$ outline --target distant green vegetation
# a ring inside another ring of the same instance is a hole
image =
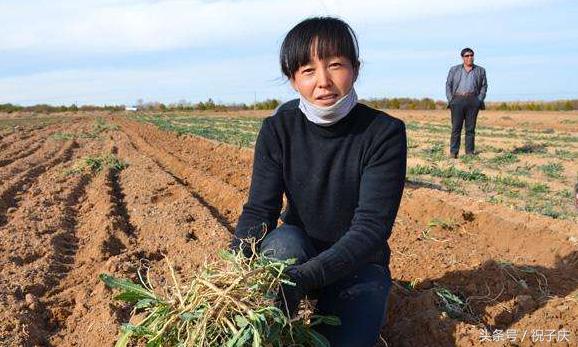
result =
[[[578,152],[576,152],[560,149],[556,149],[555,151],[555,155],[559,158],[563,160],[573,160],[578,159]]]
[[[177,117],[153,115],[137,115],[133,117],[139,121],[148,122],[154,124],[161,129],[174,132],[180,135],[190,134],[239,146],[248,147],[254,145],[263,119],[257,118],[233,117],[219,117],[215,116],[205,117]]]
[[[444,144],[440,142],[436,142],[430,147],[423,150],[424,157],[431,161],[436,162],[443,159],[446,155],[445,153],[445,149],[446,149]]]
[[[514,102],[486,102],[486,110],[515,111],[567,111],[578,110],[578,99],[573,99],[569,100],[542,101]],[[434,100],[430,98],[422,98],[420,99],[399,97],[401,98],[373,98],[359,100],[363,103],[375,108],[384,109],[430,110],[441,109],[446,109],[447,103],[445,100]]]
[[[415,99],[413,98],[372,98],[368,99],[363,99],[359,101],[371,107],[381,109],[399,109],[422,110],[430,110],[441,109],[445,108],[446,103],[443,101],[436,101],[430,98]]]
[[[124,106],[120,105],[107,105],[101,106],[89,105],[79,106],[72,104],[70,106],[62,105],[57,106],[45,104],[41,104],[30,106],[23,106],[7,103],[5,104],[0,104],[0,112],[12,113],[15,112],[24,112],[41,113],[45,114],[63,112],[91,111],[119,111],[124,110]]]
[[[547,102],[543,101],[519,102],[513,102],[489,103],[489,109],[499,110],[506,111],[567,111],[578,110],[578,102],[577,98],[572,100],[560,100]]]
[[[136,106],[139,111],[213,111],[220,112],[246,110],[273,110],[282,103],[277,99],[268,99],[251,104],[239,103],[217,103],[210,98],[206,101],[201,101],[196,103],[192,103],[185,101],[181,101],[177,103],[167,104],[156,102],[147,102],[147,104],[140,99]],[[64,105],[53,106],[55,105],[40,104],[31,106],[23,106],[8,103],[4,104],[0,104],[0,112],[10,113],[17,112],[27,112],[48,114],[49,113],[86,111],[102,111],[117,112],[125,110],[125,105],[106,105],[102,106],[92,105],[87,105],[79,106],[72,104],[68,106]]]
[[[101,133],[109,130],[114,131],[118,130],[118,125],[108,123],[101,117],[97,117],[93,125],[92,132],[96,134],[100,134]]]

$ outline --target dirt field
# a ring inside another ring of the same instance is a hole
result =
[[[101,271],[135,280],[138,267],[148,267],[160,281],[165,267],[163,255],[169,255],[183,278],[207,258],[216,257],[215,251],[227,245],[248,193],[252,162],[251,140],[259,117],[236,117],[247,122],[231,135],[225,128],[224,142],[241,141],[235,145],[220,142],[215,126],[196,126],[207,139],[186,134],[191,119],[173,119],[184,124],[149,122],[155,119],[89,114],[52,117],[0,116],[0,346],[113,346],[120,324],[128,320],[131,308],[113,300],[111,292],[96,278]],[[576,178],[578,122],[578,113],[531,113],[528,118],[518,114],[483,113],[481,131],[490,135],[480,137],[481,159],[459,161],[455,167],[466,172],[477,168],[487,176],[481,181],[460,180],[461,192],[446,188],[451,184],[427,170],[410,177],[390,243],[392,250],[391,270],[395,281],[389,303],[387,324],[382,331],[382,346],[577,346],[578,338],[578,229],[571,205],[552,208],[556,220],[542,210],[526,211],[518,205],[531,196],[541,203],[550,193],[569,190]],[[416,126],[410,151],[410,166],[446,165],[446,159],[426,151],[437,142],[426,136],[445,124],[446,112],[391,112]],[[534,166],[523,177],[525,184],[505,185],[520,192],[517,196],[491,200],[481,184],[498,184],[497,173],[530,163]],[[536,156],[525,151],[493,168],[491,159],[505,152],[491,152],[487,146],[514,149],[525,143],[524,135],[549,144]],[[561,175],[549,176],[538,168],[551,162],[550,154],[560,153]],[[84,165],[104,157],[118,160],[90,172]],[[549,189],[536,192],[532,188],[546,180]],[[560,203],[570,203],[571,198],[561,194]],[[481,333],[488,328],[489,337]]]

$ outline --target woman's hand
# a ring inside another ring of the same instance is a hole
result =
[[[278,307],[290,318],[294,316],[296,312],[300,302],[304,297],[306,293],[306,287],[303,281],[302,275],[300,274],[299,265],[291,265],[285,269],[284,274],[288,277],[291,282],[295,283],[295,285],[283,284],[280,289],[278,296]]]

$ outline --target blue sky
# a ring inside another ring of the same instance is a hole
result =
[[[362,98],[399,96],[444,98],[444,85],[449,67],[460,62],[459,50],[468,45],[476,51],[476,62],[487,69],[489,86],[487,100],[548,100],[578,97],[578,20],[578,1],[536,0],[437,1],[407,0],[378,1],[226,0],[205,1],[185,0],[32,0],[24,1],[0,0],[0,103],[10,102],[25,105],[40,103],[59,104],[133,104],[138,99],[171,103],[185,100],[196,102],[210,98],[222,102],[251,102],[268,98],[292,99],[295,93],[281,75],[277,60],[279,46],[286,32],[300,20],[312,15],[334,15],[345,19],[359,35],[362,70],[355,87]]]

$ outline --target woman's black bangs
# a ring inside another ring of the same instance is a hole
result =
[[[359,67],[357,41],[354,33],[348,25],[340,20],[332,18],[314,18],[305,21],[299,24],[288,33],[282,45],[280,60],[283,73],[290,79],[300,67],[309,63],[312,55],[316,55],[319,59],[323,59],[338,56],[343,56],[349,58],[355,68]]]
[[[357,56],[356,49],[353,38],[347,28],[341,27],[325,27],[317,34],[312,43],[316,47],[312,47],[313,53],[316,56],[320,59],[324,59],[338,56],[348,57],[354,65],[357,60]]]

